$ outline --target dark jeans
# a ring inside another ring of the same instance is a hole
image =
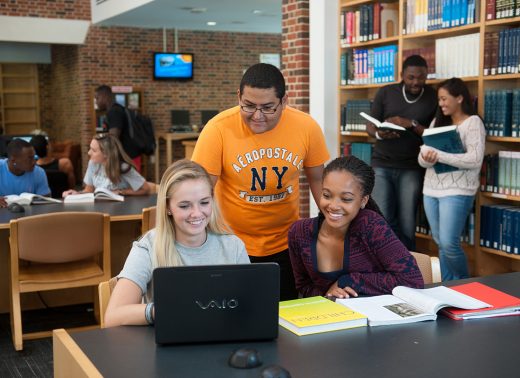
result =
[[[398,237],[410,251],[415,251],[415,238],[416,216],[418,205],[422,190],[423,182],[423,170],[419,169],[405,169],[387,168],[375,167],[375,184],[372,196],[378,205],[384,216]]]
[[[298,294],[295,286],[295,282],[290,259],[288,249],[275,254],[263,257],[249,256],[251,262],[254,263],[273,262],[277,263],[280,267],[280,301],[294,299],[298,298]]]

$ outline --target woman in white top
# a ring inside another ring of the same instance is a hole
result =
[[[96,188],[102,188],[107,189],[122,195],[145,195],[150,193],[150,186],[142,176],[136,170],[131,158],[125,153],[119,140],[115,137],[109,134],[99,134],[92,139],[88,153],[90,159],[84,179],[85,188],[80,193],[89,192],[94,192]],[[72,189],[64,192],[63,197],[73,194],[79,193]]]
[[[475,111],[469,91],[463,81],[457,78],[453,78],[440,83],[438,87],[438,101],[439,107],[435,118],[429,128],[456,124],[465,152],[457,154],[447,153],[425,145],[421,146],[421,150],[418,159],[420,166],[427,168],[423,188],[425,210],[434,240],[438,246],[442,277],[442,281],[466,278],[469,277],[467,262],[460,240],[468,215],[473,205],[475,195],[479,186],[479,175],[483,159],[485,146],[485,129],[482,121]],[[438,162],[459,168],[452,172],[436,174],[433,165]]]
[[[222,219],[217,205],[214,201],[212,181],[207,172],[197,163],[187,160],[180,160],[171,165],[165,172],[158,191],[156,215],[156,228],[149,231],[138,241],[134,243],[123,269],[118,276],[118,281],[111,296],[105,316],[105,323],[107,327],[119,325],[138,325],[153,324],[154,314],[151,285],[153,269],[158,267],[192,265],[241,264],[250,262],[243,242],[229,231],[229,229]]]

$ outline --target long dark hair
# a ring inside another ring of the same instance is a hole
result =
[[[327,175],[332,172],[349,172],[357,179],[361,186],[363,196],[369,195],[369,198],[365,208],[372,210],[383,216],[377,204],[373,199],[371,195],[375,182],[375,174],[373,168],[361,160],[354,156],[346,156],[342,157],[339,157],[330,162],[325,168],[323,172],[323,176],[322,180],[324,180]]]
[[[461,109],[463,113],[469,116],[477,114],[475,110],[473,105],[472,98],[468,89],[464,82],[459,78],[455,78],[448,79],[440,83],[437,88],[437,92],[441,88],[446,90],[451,96],[455,97],[462,96],[463,100],[461,104]],[[452,125],[453,123],[451,116],[445,116],[442,111],[442,110],[439,106],[436,111],[434,127],[445,126]]]

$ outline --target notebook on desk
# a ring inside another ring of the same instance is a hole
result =
[[[155,339],[157,344],[207,342],[272,339],[278,336],[279,266],[274,263],[259,263],[257,264],[197,266],[156,268],[153,273],[153,283],[155,314]]]

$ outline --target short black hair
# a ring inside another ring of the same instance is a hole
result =
[[[28,142],[22,139],[17,138],[12,140],[11,140],[7,146],[7,152],[8,158],[11,158],[20,154],[24,148],[33,148],[33,146]]]
[[[34,148],[35,152],[38,157],[42,158],[47,156],[47,150],[48,142],[45,136],[41,135],[36,135],[31,138],[30,143]]]
[[[100,85],[100,86],[96,88],[95,92],[101,94],[107,95],[108,96],[112,96],[113,94],[111,87],[107,85]]]
[[[274,88],[276,93],[277,98],[282,99],[285,95],[286,90],[285,87],[285,81],[283,76],[279,69],[273,65],[264,63],[258,63],[248,68],[244,74],[240,83],[240,94],[243,94],[244,88],[246,86],[264,89]]]
[[[416,67],[423,67],[428,68],[426,60],[421,56],[419,55],[411,55],[404,60],[402,68],[403,71],[407,68],[411,66]]]

